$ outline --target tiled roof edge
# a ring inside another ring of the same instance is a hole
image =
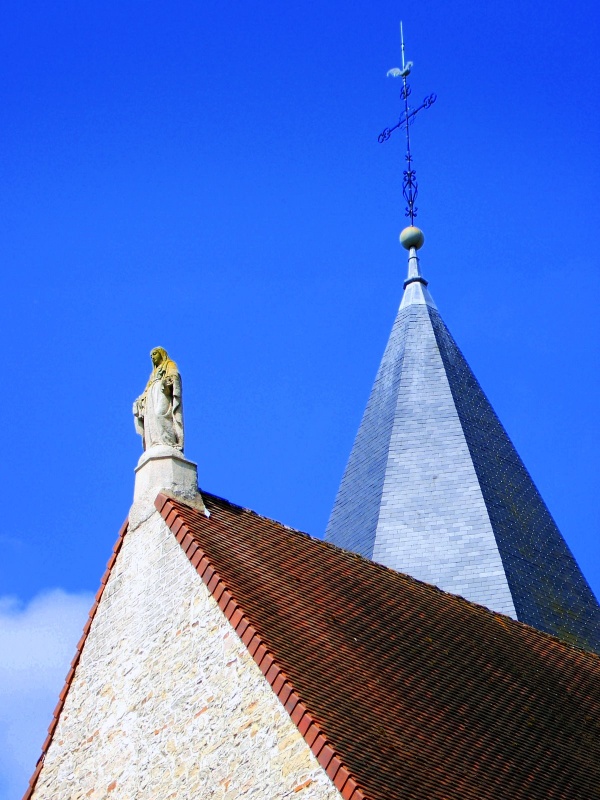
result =
[[[82,635],[76,647],[76,652],[73,659],[57,704],[53,712],[53,717],[48,729],[48,734],[42,746],[42,751],[33,774],[29,781],[29,785],[22,800],[30,800],[35,789],[36,784],[44,764],[45,757],[52,740],[67,695],[73,680],[85,643],[102,596],[121,547],[128,528],[128,520],[126,519],[120,530],[110,558],[107,564],[106,569],[101,581],[100,587],[95,596],[94,603],[88,614],[88,619],[83,629]]]
[[[327,775],[345,800],[369,800],[355,779],[304,704],[289,679],[276,662],[257,631],[251,624],[219,574],[181,517],[172,499],[161,492],[156,498],[155,505],[192,564],[263,674]]]

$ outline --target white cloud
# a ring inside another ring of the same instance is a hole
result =
[[[22,796],[33,771],[66,675],[93,600],[92,593],[72,594],[57,589],[37,595],[26,605],[11,597],[0,598],[0,800],[14,800]]]

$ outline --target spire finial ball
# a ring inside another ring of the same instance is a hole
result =
[[[424,243],[424,234],[417,226],[407,226],[400,234],[399,239],[401,244],[405,249],[410,250],[411,248],[420,249]]]

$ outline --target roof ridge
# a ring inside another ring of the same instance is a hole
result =
[[[259,518],[276,524],[285,529],[313,539],[319,538],[306,532],[288,525],[274,518],[267,516],[247,507],[234,503],[228,499],[202,489],[201,493],[203,498],[207,498],[221,502],[226,504],[232,508],[241,510]],[[171,497],[168,493],[160,492],[170,498],[189,506],[194,507],[186,500],[179,496],[175,496]]]
[[[203,498],[222,502],[233,508],[239,509],[253,516],[275,524],[286,530],[315,541],[327,547],[341,552],[355,560],[362,561],[371,568],[387,573],[416,585],[423,586],[437,593],[485,612],[487,616],[497,617],[501,622],[507,620],[512,625],[522,626],[571,650],[600,658],[600,654],[573,644],[561,638],[521,621],[457,594],[442,589],[436,585],[372,560],[355,551],[344,548],[331,542],[312,535],[304,531],[286,525],[275,519],[261,514],[251,509],[234,503],[222,497],[203,490],[202,494]],[[174,497],[161,493],[169,499],[188,508],[197,509],[180,497]]]

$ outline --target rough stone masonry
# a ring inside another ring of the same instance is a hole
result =
[[[246,649],[229,624],[158,513],[146,505],[147,515],[138,513],[125,539],[99,606],[33,795],[36,800],[135,800],[154,800],[214,798],[218,800],[259,799],[339,800],[340,795],[326,775]]]

